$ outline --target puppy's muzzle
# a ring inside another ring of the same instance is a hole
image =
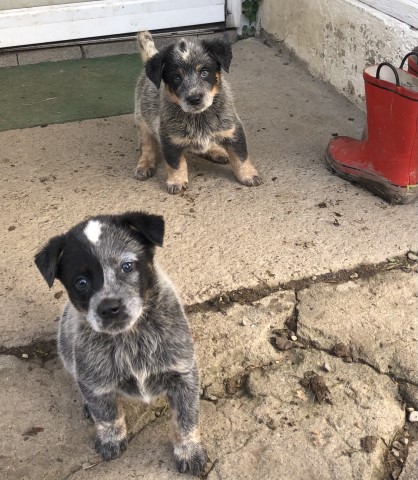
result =
[[[204,94],[196,94],[186,97],[186,99],[187,103],[192,106],[198,106],[202,103],[203,95]]]
[[[111,328],[124,321],[128,317],[123,306],[121,299],[117,298],[106,298],[100,302],[97,308],[97,313],[103,321],[103,326],[106,328]]]

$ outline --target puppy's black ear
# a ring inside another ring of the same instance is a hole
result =
[[[232,60],[232,50],[230,44],[224,41],[220,40],[203,40],[204,47],[209,54],[214,57],[221,67],[227,72],[229,71],[230,64]]]
[[[145,67],[145,71],[148,78],[155,84],[157,88],[160,88],[164,63],[164,57],[165,53],[164,51],[160,51],[149,59],[146,63]]]
[[[121,222],[129,227],[134,233],[138,235],[141,241],[147,245],[152,246],[156,245],[161,246],[163,245],[164,231],[164,221],[162,216],[148,214],[141,212],[129,212],[120,216]]]
[[[35,263],[50,288],[51,288],[57,275],[58,264],[59,258],[62,252],[64,241],[65,235],[61,235],[51,238],[49,241],[35,256]]]

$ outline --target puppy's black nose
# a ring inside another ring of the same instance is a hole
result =
[[[121,308],[121,300],[119,299],[109,298],[111,299],[106,299],[101,302],[97,308],[98,313],[104,320],[108,320],[115,319],[119,315]]]
[[[194,95],[188,96],[186,99],[189,104],[195,106],[199,105],[201,103],[203,96],[202,94],[196,94]]]

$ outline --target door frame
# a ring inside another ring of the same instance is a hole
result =
[[[96,1],[6,10],[0,12],[0,49],[10,47],[47,43],[130,33],[145,30],[156,30],[214,23],[225,22],[225,0],[167,0],[96,0]]]

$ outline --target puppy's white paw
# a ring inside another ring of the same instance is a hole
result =
[[[204,472],[208,459],[206,451],[202,444],[198,442],[186,442],[175,446],[174,451],[174,455],[177,468],[180,473],[184,473],[188,472],[193,475],[197,475],[202,472]]]
[[[173,194],[177,194],[188,188],[188,182],[180,183],[181,184],[173,183],[168,183],[167,181],[166,185],[168,193]]]
[[[135,170],[135,178],[141,181],[143,181],[155,175],[155,168],[153,167],[147,167],[143,168],[137,167]]]
[[[240,183],[241,183],[246,186],[252,187],[253,186],[258,186],[262,184],[262,182],[261,178],[257,175],[250,177],[245,177],[240,179]]]
[[[128,439],[124,438],[120,440],[104,441],[96,435],[95,444],[95,449],[97,453],[101,456],[103,460],[108,461],[114,459],[118,457],[126,450],[127,446],[127,440]]]

